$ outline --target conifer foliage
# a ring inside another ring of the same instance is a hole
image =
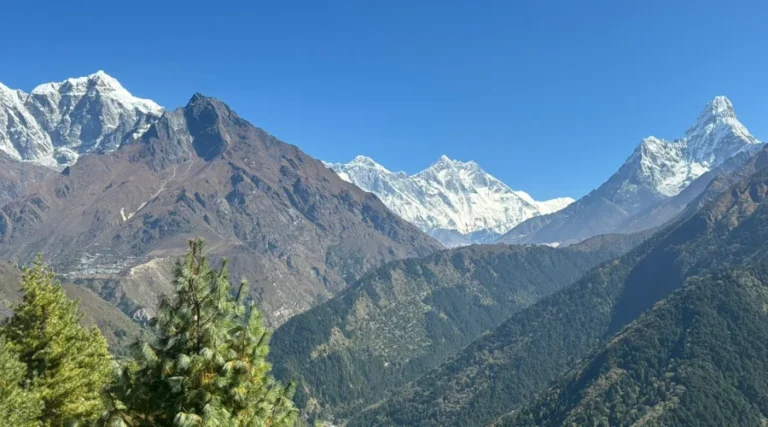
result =
[[[30,427],[37,426],[42,407],[42,403],[37,398],[26,386],[26,367],[11,350],[4,339],[0,338],[0,420],[9,425],[20,427]]]
[[[43,266],[42,258],[38,257],[32,267],[23,270],[22,281],[23,301],[14,308],[14,315],[1,330],[9,348],[26,366],[24,374],[25,388],[35,397],[29,399],[33,406],[36,399],[42,403],[42,410],[39,414],[39,420],[44,426],[86,425],[96,421],[104,412],[103,392],[112,377],[113,367],[106,341],[97,328],[87,329],[80,325],[81,315],[78,311],[78,302],[68,299],[53,273]],[[16,382],[19,368],[11,361],[6,363],[11,375],[6,380]],[[31,408],[15,411],[16,415],[33,413]],[[14,405],[14,401],[3,398],[3,404]]]
[[[261,315],[251,304],[245,304],[246,286],[242,282],[236,289],[232,288],[225,260],[218,270],[212,270],[203,254],[203,241],[191,241],[188,254],[175,265],[174,277],[175,295],[161,299],[156,316],[151,323],[157,338],[153,343],[136,343],[136,360],[121,369],[116,385],[110,391],[112,405],[107,424],[117,426],[225,426],[229,427],[262,426],[289,426],[295,423],[297,412],[291,400],[294,389],[293,385],[282,385],[273,379],[267,357],[270,334],[262,325]]]

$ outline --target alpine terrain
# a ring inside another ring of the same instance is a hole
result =
[[[17,158],[53,165],[65,165],[75,157],[57,158],[55,152],[87,153],[63,170],[14,190],[20,194],[0,208],[0,256],[28,264],[36,253],[43,253],[61,276],[91,289],[137,319],[151,316],[159,294],[170,290],[162,285],[170,275],[172,261],[186,250],[190,237],[205,237],[212,258],[228,257],[234,274],[252,280],[251,295],[260,302],[268,321],[275,325],[342,290],[368,270],[396,259],[430,254],[441,245],[390,211],[375,197],[340,179],[320,162],[244,120],[218,100],[195,94],[185,107],[165,112],[157,119],[152,114],[161,112],[150,103],[127,96],[116,81],[100,72],[88,77],[39,87],[29,96],[13,91],[15,111],[3,110],[10,129],[26,131],[5,140]],[[29,131],[39,128],[45,130],[31,138]],[[54,116],[61,124],[47,127]],[[21,123],[14,114],[27,114]],[[27,176],[37,172],[22,168]]]
[[[758,425],[745,420],[764,419],[765,377],[751,378],[766,362],[761,352],[765,312],[764,267],[767,261],[765,247],[768,228],[768,150],[763,150],[749,160],[744,170],[753,172],[726,189],[713,180],[701,209],[670,225],[622,257],[593,269],[575,283],[516,313],[489,334],[483,335],[438,367],[357,416],[347,425],[356,426],[391,425],[488,425],[503,416],[503,424],[548,426],[605,425]],[[555,380],[555,386],[538,401],[535,397]],[[530,401],[534,405],[515,418],[515,414]]]
[[[665,2],[526,2],[418,2],[404,6],[390,2],[252,2],[239,5],[154,2],[150,8],[132,2],[116,9],[73,0],[53,8],[22,1],[3,2],[0,89],[0,427],[768,427],[768,121],[768,81],[765,77],[768,1],[737,5],[670,5]]]
[[[532,218],[520,224],[498,240],[504,243],[564,244],[576,242],[595,235],[641,229],[661,225],[685,206],[696,194],[685,194],[686,202],[676,204],[674,209],[666,211],[661,217],[649,221],[644,217],[653,213],[654,208],[681,194],[685,189],[699,178],[704,180],[695,187],[700,192],[714,175],[708,173],[735,156],[743,162],[763,145],[738,120],[731,102],[726,97],[718,96],[708,103],[683,138],[669,141],[653,137],[645,138],[619,170],[598,188],[564,209],[553,214]]]
[[[84,153],[112,151],[122,144],[139,136],[162,115],[164,109],[152,101],[133,96],[115,79],[101,70],[89,76],[69,79],[62,82],[40,84],[29,93],[11,89],[0,83],[0,151],[15,159],[34,162],[46,166],[59,168],[72,164]]]
[[[366,156],[358,156],[349,163],[325,163],[343,179],[377,195],[390,209],[440,241],[447,247],[452,247],[478,243],[490,243],[526,219],[558,211],[572,203],[573,199],[565,197],[544,201],[536,201],[527,193],[510,189],[507,185],[486,172],[475,162],[462,162],[443,156],[428,168],[411,176],[403,172],[391,172]]]

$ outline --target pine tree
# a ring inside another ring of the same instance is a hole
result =
[[[19,427],[33,427],[38,425],[38,421],[42,408],[42,404],[32,392],[28,390],[26,378],[26,367],[11,350],[4,339],[0,338],[0,419],[4,425]]]
[[[233,292],[225,260],[218,270],[211,270],[203,253],[203,240],[191,241],[187,255],[176,263],[174,274],[175,294],[173,298],[164,297],[158,306],[157,315],[151,322],[158,339],[153,343],[137,343],[135,360],[123,369],[117,384],[112,388],[113,408],[107,424],[134,426],[220,426],[232,427],[261,426],[289,426],[295,423],[297,412],[291,400],[293,385],[284,386],[273,379],[267,357],[270,334],[262,325],[261,315],[252,305],[244,303],[246,291],[244,282]]]
[[[79,325],[82,315],[78,313],[78,302],[69,299],[52,273],[43,266],[42,258],[38,257],[33,266],[23,271],[22,280],[23,301],[14,308],[14,314],[2,330],[10,348],[18,354],[20,360],[26,364],[26,378],[30,383],[30,389],[43,404],[40,420],[45,426],[57,426],[87,424],[95,421],[101,416],[105,408],[102,397],[104,390],[111,380],[113,368],[106,341],[97,328],[87,329]]]

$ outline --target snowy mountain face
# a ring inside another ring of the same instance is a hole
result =
[[[653,207],[678,195],[699,178],[708,179],[706,174],[741,153],[740,159],[746,159],[764,146],[737,119],[732,104],[726,97],[718,96],[708,103],[683,138],[670,141],[653,137],[644,138],[622,167],[601,186],[580,200],[555,214],[522,223],[499,240],[505,243],[571,243],[601,234],[621,232],[628,222],[652,223],[636,216],[652,212]],[[706,182],[696,188],[704,189]]]
[[[112,151],[122,143],[137,138],[164,113],[162,107],[149,100],[134,97],[115,79],[101,71],[85,77],[68,79],[62,82],[41,84],[29,93],[12,89],[0,84],[0,149],[13,158],[52,167],[61,167],[74,163],[82,153]]]
[[[410,176],[403,172],[391,172],[368,157],[358,156],[347,164],[326,164],[343,179],[375,194],[393,211],[450,247],[474,243],[489,243],[525,219],[559,210],[574,201],[569,198],[560,198],[542,202],[536,201],[525,192],[512,190],[506,185],[480,168],[476,163],[452,160],[444,156],[425,170]]]
[[[628,161],[637,169],[641,181],[664,196],[674,196],[687,187],[695,179],[714,168],[741,151],[755,151],[760,144],[737,119],[731,101],[721,96],[708,103],[695,124],[688,129],[684,138],[669,142],[652,137],[643,140]]]

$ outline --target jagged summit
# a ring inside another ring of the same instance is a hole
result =
[[[55,168],[62,168],[75,162],[79,156],[86,153],[112,151],[126,141],[135,139],[146,131],[163,113],[163,108],[153,101],[136,97],[126,90],[117,80],[103,71],[98,71],[91,75],[38,85],[29,93],[4,87],[0,88],[0,150],[18,160],[29,161]]]
[[[391,174],[391,172],[371,158],[367,156],[361,155],[357,155],[349,164],[355,164],[360,165],[365,167],[369,167],[378,169],[384,172],[385,171]]]
[[[696,121],[686,132],[686,138],[691,139],[697,139],[706,138],[710,135],[721,138],[727,134],[731,134],[736,137],[746,140],[750,144],[758,144],[761,142],[752,136],[743,124],[738,120],[733,105],[727,97],[719,96],[708,102]]]
[[[189,107],[189,105],[208,100],[216,99],[215,98],[209,97],[199,92],[195,92],[190,99],[187,104]]]
[[[90,87],[98,86],[102,88],[123,88],[119,81],[106,73],[102,69],[92,74],[86,76],[70,78],[60,82],[50,82],[41,84],[35,87],[30,94],[43,94],[58,90],[63,87],[70,89],[84,89]]]
[[[158,170],[189,161],[196,157],[208,161],[218,157],[223,153],[235,142],[245,143],[259,138],[249,138],[257,129],[241,118],[224,103],[215,98],[195,93],[186,105],[166,113],[134,142],[142,147],[131,157],[135,161],[145,161],[154,170]]]
[[[717,96],[706,104],[704,108],[698,117],[697,121],[689,129],[686,133],[689,134],[696,131],[698,129],[702,129],[711,124],[716,124],[717,122],[724,121],[731,119],[736,119],[735,111],[732,103],[726,96]]]
[[[687,130],[684,138],[668,141],[654,137],[644,138],[629,161],[638,164],[639,180],[665,196],[674,196],[684,189],[695,179],[741,151],[755,152],[761,145],[738,120],[731,101],[724,96],[718,96],[707,103],[694,124]]]
[[[363,155],[358,155],[350,162],[352,163],[369,164],[373,165],[377,165],[379,163],[377,163],[371,158],[367,156]]]
[[[89,95],[93,96],[97,93],[102,96],[110,97],[128,107],[133,107],[141,110],[146,113],[152,113],[156,115],[162,114],[163,108],[151,100],[135,97],[127,91],[117,79],[107,74],[106,72],[100,70],[87,76],[74,78],[69,78],[61,82],[56,82],[46,83],[39,85],[33,89],[30,95],[35,96],[67,96],[72,97]]]
[[[534,220],[524,222],[499,240],[505,243],[567,243],[580,241],[595,235],[620,232],[626,227],[627,221],[658,225],[673,217],[688,202],[659,214],[649,222],[639,217],[643,215],[652,215],[653,208],[679,195],[699,178],[712,179],[708,173],[730,159],[744,160],[764,146],[738,121],[732,102],[724,96],[718,96],[706,104],[694,123],[686,132],[684,137],[670,141],[652,136],[643,139],[620,169],[597,189],[567,208],[548,217],[543,221]],[[706,186],[706,182],[696,186],[694,191],[700,191]],[[695,193],[687,192],[685,197],[695,197]]]
[[[195,93],[185,107],[183,107],[184,114],[191,127],[190,130],[194,133],[198,133],[205,132],[204,127],[219,126],[223,128],[231,128],[252,126],[249,122],[242,118],[225,103],[214,97],[206,96],[199,93]],[[210,129],[209,133],[219,132],[221,130],[214,129]]]
[[[444,154],[428,168],[426,170],[442,169],[447,168],[476,168],[480,166],[474,161],[468,161],[466,162],[450,158]]]
[[[527,218],[555,211],[566,206],[574,200],[566,198],[543,202],[536,201],[526,193],[514,190],[480,168],[477,163],[455,160],[443,155],[429,167],[411,176],[403,172],[391,172],[368,157],[358,156],[349,163],[326,164],[343,179],[377,195],[390,209],[440,240],[447,246],[488,242]]]

